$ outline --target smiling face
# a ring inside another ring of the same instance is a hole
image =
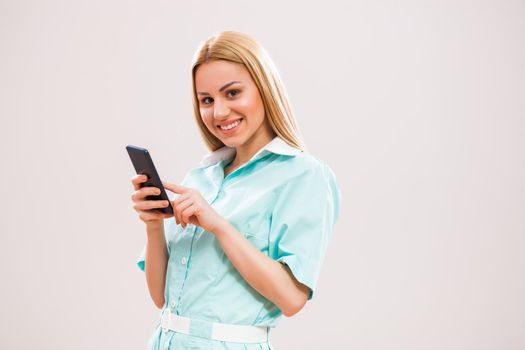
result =
[[[209,131],[227,146],[237,148],[237,152],[242,151],[248,153],[252,150],[256,150],[272,140],[274,134],[265,115],[264,105],[258,89],[244,65],[222,60],[213,60],[199,65],[195,73],[195,85],[199,102],[199,107],[201,118]]]

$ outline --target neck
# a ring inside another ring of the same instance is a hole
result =
[[[266,126],[267,127],[259,129],[259,133],[255,134],[244,144],[236,147],[236,154],[234,159],[231,164],[234,166],[237,166],[246,162],[251,159],[254,155],[274,138],[275,134],[271,128],[267,123]]]

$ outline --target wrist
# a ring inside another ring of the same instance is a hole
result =
[[[215,236],[222,236],[226,234],[231,230],[232,226],[226,219],[222,218],[221,218],[218,224],[218,226],[217,224],[212,232]]]
[[[146,223],[146,228],[147,234],[148,236],[158,234],[159,232],[163,232],[164,228],[164,224],[161,220],[161,222],[150,222]]]

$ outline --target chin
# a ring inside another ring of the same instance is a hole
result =
[[[228,139],[224,139],[226,140],[221,140],[224,144],[225,146],[232,147],[236,148],[237,147],[241,145],[242,143],[236,140]]]
[[[231,147],[235,147],[235,148],[242,145],[247,141],[239,135],[232,137],[226,137],[219,138],[225,146]]]

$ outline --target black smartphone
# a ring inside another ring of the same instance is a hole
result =
[[[149,151],[147,149],[131,145],[127,145],[126,148],[137,174],[142,174],[147,176],[147,181],[142,183],[141,182],[141,187],[155,187],[159,188],[161,192],[160,195],[150,195],[145,197],[146,200],[166,200],[170,203],[168,207],[151,209],[168,214],[174,214],[172,206],[162,183],[151,158]]]

